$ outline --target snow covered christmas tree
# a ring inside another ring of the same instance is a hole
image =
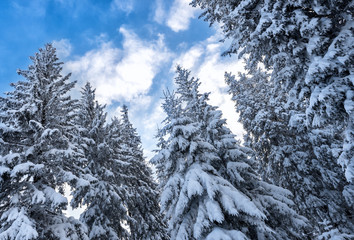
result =
[[[127,220],[126,197],[126,191],[122,182],[121,173],[125,171],[125,166],[119,159],[111,147],[110,142],[114,141],[114,136],[116,133],[112,127],[108,133],[105,125],[106,117],[103,106],[98,103],[95,98],[95,91],[88,82],[82,90],[82,95],[79,104],[77,124],[80,133],[78,142],[84,153],[87,163],[85,170],[85,176],[90,183],[90,186],[79,186],[74,188],[72,206],[75,208],[81,205],[85,205],[85,211],[80,215],[80,220],[87,225],[89,238],[93,240],[98,239],[129,239],[129,233],[124,225]]]
[[[125,185],[128,191],[127,206],[129,218],[128,223],[131,232],[130,239],[136,240],[141,239],[152,240],[169,239],[166,229],[166,225],[160,212],[160,208],[158,199],[160,194],[157,190],[157,185],[153,178],[152,171],[145,161],[142,150],[140,137],[138,135],[135,128],[133,128],[128,116],[128,109],[124,104],[122,111],[120,130],[120,142],[119,147],[122,161],[126,164],[125,175],[126,173]]]
[[[163,107],[167,115],[159,135],[162,141],[158,144],[162,147],[152,161],[157,167],[162,190],[161,205],[168,221],[172,239],[268,239],[297,239],[306,220],[291,209],[292,202],[290,198],[291,194],[286,190],[260,180],[255,170],[257,166],[250,149],[241,147],[225,124],[225,120],[221,118],[221,112],[207,104],[208,94],[200,94],[198,88],[200,84],[199,80],[190,77],[190,72],[178,67],[176,80],[177,86],[177,95],[166,92]]]
[[[249,132],[249,136],[266,126],[271,136],[258,135],[268,147],[262,151],[271,150],[263,158],[272,157],[264,162],[270,168],[261,170],[269,173],[277,169],[284,170],[283,165],[276,164],[283,161],[288,170],[274,175],[271,180],[283,185],[290,184],[289,189],[295,193],[297,182],[304,177],[314,180],[307,183],[307,190],[297,189],[306,192],[303,197],[312,202],[303,212],[308,211],[313,228],[311,237],[320,236],[345,237],[354,230],[352,225],[354,190],[354,148],[353,131],[354,121],[353,117],[354,101],[353,75],[354,1],[282,1],[278,0],[262,1],[241,1],[193,0],[191,5],[201,7],[204,11],[201,16],[212,24],[218,22],[222,28],[225,38],[231,39],[231,44],[225,54],[236,54],[246,57],[246,72],[257,79],[259,63],[270,74],[266,82],[270,82],[267,99],[270,104],[267,109],[259,110],[259,106],[248,107],[249,111],[259,113],[254,120],[242,118],[243,123],[253,122],[253,133]],[[294,175],[301,173],[297,180],[287,182],[289,170]],[[307,193],[314,193],[313,198],[308,199]],[[304,201],[295,199],[297,205],[301,205]],[[282,132],[280,137],[272,135],[276,132]],[[327,203],[334,204],[327,209]],[[336,164],[343,168],[341,171]],[[301,166],[306,162],[306,167]]]
[[[236,104],[236,108],[240,115],[240,120],[246,131],[245,144],[254,150],[256,158],[261,163],[259,171],[265,179],[269,179],[274,183],[287,189],[293,193],[297,211],[304,216],[308,218],[310,222],[309,227],[306,231],[306,235],[312,237],[331,232],[335,235],[341,235],[345,236],[350,233],[353,226],[350,220],[350,208],[341,192],[345,185],[345,180],[340,168],[326,148],[328,140],[318,132],[307,132],[302,118],[290,115],[285,106],[284,98],[279,97],[277,102],[271,99],[272,92],[276,91],[275,87],[269,80],[269,75],[259,70],[253,75],[240,74],[238,79],[229,74],[224,75],[230,87],[230,91]]]
[[[18,73],[26,79],[11,85],[15,88],[6,98],[1,98],[1,139],[0,180],[1,195],[0,200],[0,239],[87,239],[85,227],[78,221],[71,217],[66,217],[63,213],[68,204],[64,195],[64,183],[77,179],[71,171],[73,165],[82,157],[77,147],[72,141],[71,133],[73,129],[72,121],[74,101],[68,96],[68,92],[73,88],[75,83],[69,81],[69,75],[61,76],[62,63],[58,62],[55,51],[51,44],[47,44],[44,49],[40,49],[32,59],[32,63],[27,70],[19,70]]]
[[[81,215],[80,220],[87,225],[90,239],[169,239],[160,211],[158,200],[159,193],[156,189],[156,184],[152,177],[152,172],[145,162],[142,151],[140,138],[130,122],[128,116],[128,110],[126,106],[123,107],[121,120],[115,117],[109,124],[105,124],[106,116],[104,109],[95,99],[95,91],[88,82],[83,89],[78,112],[77,124],[80,134],[78,141],[88,163],[85,169],[86,177],[89,176],[90,186],[76,187],[74,191],[72,204],[74,208],[80,205],[85,205],[85,210]]]

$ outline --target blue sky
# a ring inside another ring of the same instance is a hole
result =
[[[242,129],[237,123],[237,118],[223,78],[224,71],[236,73],[242,70],[242,63],[234,57],[221,57],[220,55],[229,44],[219,42],[222,37],[217,25],[211,28],[206,22],[198,18],[200,10],[190,7],[187,0],[105,0],[98,1],[90,0],[19,0],[15,1],[3,0],[0,4],[0,87],[1,93],[11,90],[10,83],[22,79],[16,73],[16,68],[25,69],[30,63],[30,57],[48,42],[52,42],[57,49],[59,58],[65,63],[64,72],[73,74],[71,80],[78,80],[73,96],[78,98],[81,87],[89,80],[96,89],[96,97],[101,103],[106,104],[109,118],[119,114],[120,107],[123,103],[128,105],[132,122],[142,137],[145,153],[148,158],[152,156],[151,150],[155,148],[156,141],[153,137],[164,115],[160,106],[162,93],[165,88],[173,89],[174,67],[178,64],[191,70],[193,75],[202,80],[201,90],[211,92],[211,104],[219,106],[228,120],[229,125],[235,134],[241,135]]]

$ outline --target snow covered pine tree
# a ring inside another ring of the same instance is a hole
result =
[[[111,149],[110,142],[114,141],[114,129],[110,128],[108,133],[105,126],[106,116],[104,112],[104,106],[101,106],[95,99],[95,91],[88,82],[82,90],[78,113],[77,124],[80,134],[78,142],[83,151],[88,163],[85,168],[85,172],[90,185],[75,188],[73,194],[72,206],[75,208],[81,205],[85,205],[85,209],[79,218],[83,223],[87,224],[89,239],[95,240],[104,239],[118,240],[119,239],[129,239],[129,233],[124,225],[127,220],[127,210],[125,206],[126,191],[122,182],[122,178],[120,174],[126,170],[124,165],[117,157],[113,149]]]
[[[31,59],[33,63],[28,70],[19,70],[18,73],[26,79],[13,84],[14,91],[7,93],[7,98],[1,98],[1,138],[0,145],[1,150],[0,165],[0,240],[25,239],[87,239],[85,227],[72,217],[68,218],[62,213],[68,204],[64,195],[64,184],[70,175],[70,180],[76,180],[75,174],[71,173],[72,165],[79,160],[81,156],[75,145],[71,141],[73,108],[75,104],[67,94],[74,86],[74,82],[69,82],[69,75],[61,76],[62,63],[58,61],[55,51],[51,44],[47,44],[44,49],[40,49]]]
[[[353,223],[354,189],[354,128],[354,120],[353,116],[354,102],[353,72],[354,60],[354,1],[341,0],[337,1],[282,1],[278,0],[264,1],[241,0],[243,1],[192,0],[192,5],[201,7],[205,11],[202,15],[209,23],[220,22],[226,38],[232,39],[232,43],[226,54],[238,53],[240,57],[247,54],[246,67],[250,75],[255,75],[258,63],[262,63],[267,70],[271,70],[270,81],[274,89],[269,97],[270,102],[276,103],[278,109],[283,108],[280,112],[274,113],[283,126],[295,133],[288,136],[286,141],[278,145],[297,144],[296,136],[302,135],[306,142],[311,145],[315,158],[310,155],[306,162],[315,165],[312,161],[316,162],[323,166],[334,166],[330,161],[339,163],[344,169],[347,183],[343,182],[337,167],[321,169],[318,177],[328,182],[332,181],[328,190],[335,188],[341,192],[348,204],[340,205],[341,213],[335,214],[336,210],[330,211],[324,210],[319,212],[327,212],[325,218],[318,214],[318,220],[311,222],[320,228],[319,232],[315,229],[313,234],[320,236],[322,231],[327,236],[340,236],[336,233],[337,223]],[[344,236],[354,231],[352,227],[347,225],[342,228]],[[323,195],[320,206],[325,206],[328,199]],[[319,222],[329,221],[327,226],[320,227]],[[310,191],[317,192],[313,187]]]
[[[247,133],[245,137],[245,145],[253,148],[257,158],[261,164],[260,172],[265,179],[271,179],[274,183],[291,191],[295,197],[295,208],[299,213],[308,218],[310,222],[309,227],[306,231],[306,235],[311,238],[322,235],[323,237],[333,235],[345,237],[353,227],[353,223],[347,219],[351,210],[341,192],[345,184],[345,180],[340,168],[331,155],[325,153],[323,147],[313,147],[315,141],[325,144],[326,139],[311,135],[304,128],[300,129],[298,121],[303,119],[290,118],[281,97],[275,101],[270,98],[276,91],[273,84],[269,80],[269,75],[259,70],[253,75],[240,74],[239,80],[230,74],[226,74],[226,80],[230,87],[230,91],[236,104],[236,108],[240,115],[240,121]]]
[[[95,98],[95,91],[88,82],[83,89],[81,98],[77,124],[80,131],[80,145],[89,163],[85,169],[88,176],[94,176],[89,187],[84,186],[75,189],[72,203],[74,208],[80,205],[87,205],[79,220],[87,224],[89,231],[89,238],[93,240],[104,239],[136,239],[157,240],[168,239],[158,203],[158,193],[155,189],[157,184],[153,182],[151,169],[146,165],[141,147],[140,139],[129,120],[127,107],[123,106],[121,121],[114,117],[109,124],[105,125],[106,117],[103,106],[99,105]]]
[[[258,167],[250,148],[240,147],[230,130],[225,125],[225,120],[221,118],[221,112],[207,104],[208,94],[200,94],[198,90],[200,80],[189,77],[190,72],[178,67],[176,81],[178,95],[166,93],[163,107],[167,115],[164,126],[160,131],[159,137],[163,140],[159,145],[163,147],[151,161],[157,166],[162,190],[161,206],[168,220],[172,239],[208,239],[212,240],[233,239],[298,239],[301,235],[301,228],[306,225],[305,220],[289,207],[293,202],[289,199],[291,192],[260,180],[254,169]]]
[[[169,239],[166,228],[166,225],[160,212],[159,199],[159,193],[157,190],[157,185],[154,181],[152,175],[152,171],[145,161],[142,150],[140,137],[137,134],[136,130],[132,125],[128,117],[128,108],[124,105],[123,105],[120,129],[120,142],[119,147],[122,161],[126,163],[126,176],[125,184],[128,190],[127,207],[130,220],[128,222],[131,234],[130,239],[134,240],[138,240],[142,239],[147,240],[160,240]]]

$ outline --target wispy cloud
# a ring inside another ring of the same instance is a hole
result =
[[[129,101],[137,97],[142,94],[146,94],[149,90],[153,82],[155,75],[160,71],[160,67],[171,58],[171,53],[165,45],[163,35],[159,35],[157,40],[145,41],[141,40],[135,33],[124,28],[120,28],[119,31],[124,37],[122,49],[116,47],[110,42],[102,43],[100,48],[89,51],[83,56],[75,60],[66,63],[66,70],[73,73],[73,79],[79,80],[79,85],[83,85],[86,81],[90,81],[92,85],[96,88],[96,94],[97,98],[101,103],[110,104],[114,101]]]
[[[173,4],[169,11],[169,14],[167,18],[167,26],[171,28],[173,31],[177,32],[181,31],[186,30],[190,27],[189,26],[191,19],[195,17],[198,10],[189,5],[190,1],[191,0],[174,0]]]
[[[199,62],[203,60],[202,56],[204,55],[205,50],[203,44],[196,44],[186,51],[181,53],[174,61],[174,64],[170,70],[173,71],[174,71],[176,66],[179,65],[183,65],[184,68],[190,69],[198,65]]]
[[[165,20],[166,14],[163,3],[163,0],[156,0],[155,3],[155,7],[154,18],[153,18],[155,22],[160,23],[158,24],[163,24],[164,20]]]
[[[67,39],[63,39],[59,40],[56,40],[52,41],[53,46],[56,48],[57,57],[61,60],[65,60],[68,56],[70,56],[72,50],[72,46],[69,40]]]
[[[132,12],[134,8],[134,0],[113,0],[111,4],[112,11],[113,10],[119,10],[124,12],[128,14]]]

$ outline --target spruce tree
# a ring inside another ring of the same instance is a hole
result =
[[[226,38],[231,39],[232,43],[225,54],[238,53],[240,57],[247,55],[247,68],[251,70],[253,75],[258,64],[262,63],[266,69],[272,71],[270,80],[276,88],[283,89],[282,96],[288,104],[287,109],[288,114],[297,118],[304,118],[304,124],[309,132],[317,134],[329,144],[317,145],[322,142],[313,142],[315,148],[327,148],[323,151],[331,155],[330,160],[335,159],[345,170],[345,176],[348,182],[343,190],[343,194],[350,205],[353,205],[354,193],[354,169],[353,110],[354,102],[353,69],[354,9],[354,1],[348,1],[282,1],[278,0],[264,1],[258,1],[245,0],[239,1],[193,0],[192,5],[201,7],[204,11],[202,16],[212,24],[216,22],[220,23]],[[272,101],[277,101],[277,95],[272,95]]]
[[[340,212],[347,212],[333,216],[337,210],[329,211],[325,209],[318,212],[327,212],[327,216],[331,215],[329,222],[330,228],[337,229],[335,222],[351,222],[352,209],[354,196],[353,173],[353,155],[354,151],[353,130],[353,64],[353,46],[352,42],[354,38],[354,1],[280,1],[276,0],[268,1],[216,1],[194,0],[191,4],[200,6],[204,10],[203,17],[212,24],[216,22],[220,23],[226,38],[230,38],[232,42],[225,54],[233,54],[238,53],[239,57],[246,56],[246,69],[250,75],[256,75],[258,63],[262,65],[271,72],[269,80],[272,86],[268,100],[271,104],[274,112],[265,111],[274,117],[271,131],[281,131],[284,137],[276,138],[269,142],[264,141],[275,154],[270,161],[266,162],[268,169],[260,169],[269,172],[270,168],[282,166],[277,164],[283,160],[293,162],[299,161],[308,163],[305,169],[320,166],[316,172],[307,172],[307,177],[316,179],[321,178],[326,183],[331,182],[327,190],[332,193],[330,189],[335,188],[342,192],[341,203],[344,196],[348,204],[340,204]],[[306,154],[301,157],[291,153],[292,148],[308,149]],[[343,175],[348,182],[343,181],[336,163],[340,164],[345,171]],[[331,201],[324,195],[319,201],[321,207]],[[273,181],[281,181],[289,176],[285,175],[274,176]],[[314,184],[310,192],[318,192]],[[328,231],[322,228],[318,234]],[[354,231],[349,226],[349,232]],[[288,184],[285,180],[282,185]],[[307,160],[302,161],[305,156]]]
[[[29,66],[28,70],[19,70],[18,74],[26,79],[11,85],[15,88],[12,92],[7,93],[7,97],[1,99],[1,140],[0,177],[1,196],[0,201],[0,239],[87,239],[85,227],[72,217],[68,218],[63,213],[67,206],[67,200],[64,196],[64,183],[69,182],[77,182],[78,178],[71,169],[82,160],[82,155],[72,140],[73,127],[72,120],[74,113],[75,103],[68,94],[76,82],[69,82],[70,75],[62,76],[61,72],[63,63],[59,62],[52,44],[47,44],[44,49],[40,49],[31,59],[33,63]]]
[[[85,205],[85,211],[80,215],[80,220],[87,225],[89,238],[93,240],[104,239],[129,239],[129,234],[124,225],[127,220],[126,199],[126,192],[124,188],[120,174],[124,169],[117,155],[111,147],[111,142],[115,139],[114,137],[117,133],[114,128],[115,121],[111,124],[109,128],[105,126],[106,114],[104,111],[104,106],[100,105],[95,99],[95,91],[88,82],[82,90],[78,113],[77,124],[80,133],[78,141],[84,153],[87,163],[84,170],[86,179],[90,182],[89,186],[78,187],[74,189],[73,195],[72,206],[75,208],[81,205]]]
[[[299,231],[306,221],[288,206],[294,203],[289,199],[291,194],[286,190],[260,180],[255,170],[257,164],[253,158],[251,149],[240,147],[229,129],[225,125],[225,120],[221,118],[221,112],[207,104],[208,94],[200,94],[198,88],[200,84],[199,80],[190,77],[190,72],[178,67],[176,80],[178,97],[173,94],[166,94],[166,100],[163,107],[168,116],[165,121],[165,126],[160,131],[160,146],[164,148],[153,158],[153,163],[157,165],[163,191],[161,199],[161,205],[166,214],[169,223],[172,239],[281,239],[286,238],[295,239],[300,236]]]
[[[132,125],[129,119],[127,106],[123,105],[120,129],[121,136],[119,149],[120,149],[121,158],[127,165],[125,174],[126,174],[125,184],[128,190],[127,208],[130,219],[128,223],[131,232],[130,239],[138,240],[143,239],[150,240],[169,239],[166,229],[166,225],[160,212],[160,208],[158,200],[159,194],[157,190],[157,185],[154,181],[152,171],[145,160],[142,149],[140,137],[138,135],[136,130]]]
[[[326,138],[317,133],[307,132],[303,122],[303,118],[290,117],[284,107],[287,103],[281,102],[280,97],[277,102],[271,100],[272,91],[275,91],[275,87],[269,80],[269,75],[259,70],[253,75],[240,74],[239,79],[226,73],[226,80],[230,87],[230,91],[236,104],[236,108],[240,115],[240,121],[243,125],[247,133],[245,137],[245,144],[253,149],[261,165],[260,171],[264,179],[271,179],[274,183],[291,191],[295,197],[296,208],[299,212],[311,221],[305,235],[311,238],[322,236],[348,236],[352,231],[353,225],[350,220],[351,210],[341,192],[344,188],[345,180],[340,168],[326,150]]]

